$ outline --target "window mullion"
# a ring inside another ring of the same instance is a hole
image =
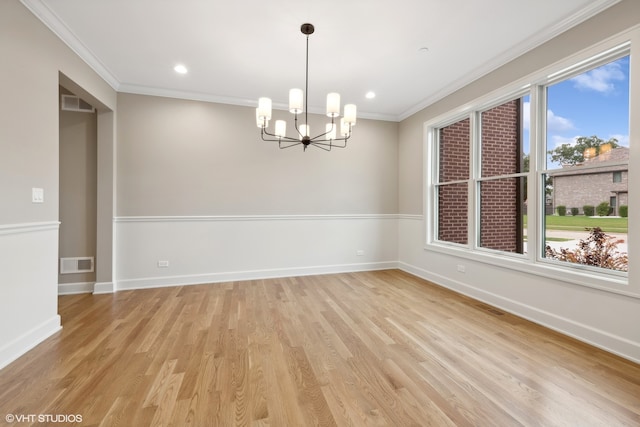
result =
[[[469,196],[468,216],[469,220],[468,229],[468,240],[470,248],[477,249],[480,245],[480,205],[479,182],[478,180],[481,176],[481,127],[480,112],[474,112],[470,114],[470,154],[469,159],[470,163]]]
[[[545,88],[541,86],[533,86],[531,91],[530,100],[530,157],[528,187],[528,194],[534,197],[529,196],[527,202],[527,254],[530,260],[534,262],[541,258],[541,249],[544,245],[544,214],[546,206],[546,199],[544,181],[541,171],[546,166],[546,145],[544,139],[546,135],[546,103]]]

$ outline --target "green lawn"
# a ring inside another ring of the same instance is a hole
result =
[[[600,227],[603,231],[611,233],[628,233],[628,218],[594,218],[582,216],[566,216],[548,215],[546,218],[546,228],[553,230],[584,230],[585,228]],[[527,215],[524,215],[524,225],[526,228],[527,220]]]

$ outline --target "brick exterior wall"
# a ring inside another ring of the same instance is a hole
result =
[[[603,202],[609,203],[611,196],[617,196],[615,216],[617,213],[617,208],[622,205],[628,205],[628,171],[625,169],[620,171],[622,176],[622,182],[616,183],[613,182],[613,171],[579,174],[581,175],[554,176],[553,180],[554,208],[561,205],[565,206],[568,212],[573,207],[579,208],[579,214],[583,214],[583,205],[589,205],[596,206]]]
[[[629,147],[619,147],[586,160],[583,164],[568,166],[553,172],[553,197],[554,211],[557,206],[565,206],[569,212],[572,207],[579,208],[579,213],[583,214],[583,206],[588,205],[596,206],[603,202],[609,203],[612,196],[616,196],[616,204],[613,214],[617,216],[619,206],[628,204],[628,166],[624,164],[629,158]],[[618,172],[621,176],[621,182],[613,182],[613,174]]]
[[[481,246],[498,250],[522,253],[522,217],[520,209],[522,205],[521,189],[522,179],[504,179],[483,182],[481,186]],[[514,100],[482,113],[482,176],[486,177],[511,174],[520,172],[521,165],[520,138],[520,100]],[[469,179],[470,133],[470,121],[466,119],[441,129],[439,137],[440,160],[439,183]],[[468,227],[468,187],[466,183],[439,187],[438,202],[439,213],[438,224],[438,240],[466,244]]]
[[[470,120],[466,119],[440,129],[439,142],[439,183],[469,179],[470,139]],[[462,244],[468,244],[468,185],[464,183],[444,186],[439,186],[438,203],[438,240]]]
[[[512,178],[493,181],[482,181],[480,194],[481,198],[480,243],[482,247],[503,251],[523,253],[522,236],[521,191],[520,186],[525,180]],[[482,154],[481,166],[483,177],[506,175],[521,172],[520,115],[520,100],[516,99],[481,113],[481,130]]]

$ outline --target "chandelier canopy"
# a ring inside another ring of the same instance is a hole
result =
[[[311,138],[308,116],[309,35],[314,32],[314,26],[308,22],[301,26],[301,31],[306,37],[306,62],[305,91],[296,88],[289,91],[289,110],[294,116],[294,125],[297,135],[293,137],[286,136],[286,120],[276,120],[274,132],[270,133],[268,129],[272,114],[272,102],[270,98],[263,97],[259,98],[256,113],[257,126],[261,129],[261,138],[265,141],[276,141],[281,149],[302,145],[304,152],[309,145],[328,151],[335,147],[340,148],[345,148],[348,140],[351,136],[352,128],[356,123],[356,106],[352,104],[345,104],[343,116],[340,120],[340,128],[339,139],[336,120],[340,115],[340,96],[337,92],[327,94],[326,115],[332,119],[325,127],[325,132]],[[298,117],[304,112],[304,123],[298,124]]]

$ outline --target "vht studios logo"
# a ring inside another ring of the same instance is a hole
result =
[[[82,415],[78,414],[7,414],[5,417],[5,421],[9,423],[36,423],[34,422],[43,423],[82,423]]]

